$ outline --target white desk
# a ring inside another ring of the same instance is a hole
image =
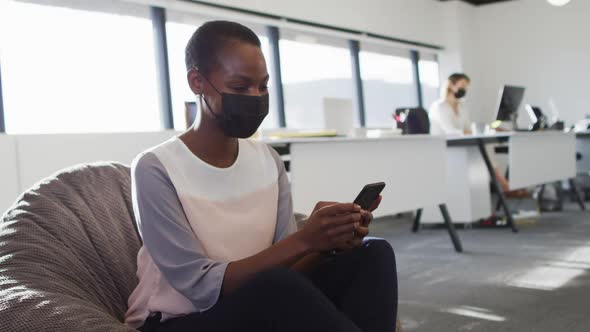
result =
[[[442,161],[446,160],[446,149],[444,139],[426,136],[401,136],[396,138],[382,139],[336,139],[311,142],[291,142],[291,174],[294,208],[299,211],[310,211],[319,200],[328,200],[345,202],[353,200],[365,184],[375,182],[384,181],[387,185],[383,193],[383,201],[376,215],[383,216],[416,209],[421,207],[443,203],[445,199],[445,187],[446,165]]]
[[[577,152],[581,154],[581,159],[576,163],[577,169],[577,174],[590,174],[590,131],[586,131],[584,132],[580,132],[576,134],[576,148]]]
[[[501,133],[490,135],[483,135],[447,137],[449,147],[457,147],[478,146],[479,142],[487,143],[502,142],[508,141],[509,145],[510,189],[518,189],[570,178],[574,176],[576,171],[575,156],[575,134],[556,131],[544,131],[540,132],[523,132]]]
[[[41,179],[66,167],[82,163],[101,161],[115,161],[129,165],[135,156],[144,150],[161,143],[177,133],[173,131],[163,131],[159,132],[118,133],[98,134],[64,134],[42,135],[16,135],[17,145],[18,164],[21,180],[21,191],[25,190]]]
[[[125,164],[130,164],[133,158],[145,149],[165,141],[178,132],[172,131],[161,131],[157,132],[121,133],[71,134],[25,135],[0,135],[0,154],[5,157],[0,166],[0,215],[16,200],[18,195],[40,180],[61,169],[81,163],[100,161],[115,161]]]
[[[444,203],[446,194],[446,140],[442,137],[423,135],[412,135],[378,139],[328,138],[266,141],[271,145],[282,144],[290,144],[290,167],[294,208],[298,212],[309,213],[318,201],[330,201],[349,202],[353,200],[365,184],[382,181],[386,183],[380,208],[374,212],[376,216],[389,215]],[[457,251],[462,251],[461,245],[448,218],[446,219],[451,237]],[[441,212],[446,211],[446,207],[441,207]]]
[[[353,200],[364,185],[371,182],[383,181],[387,183],[383,203],[375,215],[383,216],[444,203],[446,194],[446,142],[444,138],[423,135],[383,138],[334,138],[267,140],[269,144],[287,144],[290,148],[291,175],[295,211],[309,213],[317,201],[328,200],[347,202]],[[8,157],[6,162],[0,164],[0,181],[0,208],[2,212],[12,204],[19,193],[25,190],[38,181],[65,167],[80,163],[104,160],[112,160],[128,164],[139,152],[164,141],[178,133],[171,131],[145,133],[97,134],[31,135],[0,135],[0,153]],[[462,250],[460,242],[447,215],[445,220],[457,252]]]
[[[492,209],[490,186],[490,177],[484,161],[479,150],[478,146],[466,145],[468,146],[449,146],[447,150],[447,171],[446,175],[447,179],[446,198],[445,202],[455,223],[465,223],[489,217]],[[434,224],[443,222],[437,207],[434,205],[425,207],[422,219],[424,224]]]
[[[576,175],[576,162],[575,158],[576,150],[575,134],[553,131],[543,131],[545,132],[520,133],[516,133],[510,136],[509,147],[510,189],[519,189],[566,179],[574,178]]]
[[[511,214],[507,207],[503,193],[497,182],[491,161],[486,162],[487,154],[484,144],[500,142],[509,142],[510,189],[517,189],[574,177],[576,172],[575,157],[575,136],[571,133],[545,131],[543,132],[524,132],[500,133],[493,135],[463,136],[447,137],[449,149],[447,164],[457,169],[456,173],[449,169],[447,182],[449,186],[446,191],[449,196],[447,203],[450,212],[455,222],[472,222],[492,214],[489,196],[489,187],[485,184],[490,178],[499,193],[499,197],[510,225],[516,231]],[[433,215],[427,214],[428,218]]]

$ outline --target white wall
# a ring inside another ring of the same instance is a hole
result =
[[[264,0],[208,0],[207,2],[251,10],[335,26],[381,34],[393,37],[403,38],[433,44],[443,44],[446,40],[440,28],[442,23],[440,12],[445,4],[432,0],[316,0],[294,0],[290,1]]]
[[[444,9],[452,2],[443,2],[432,0],[290,0],[202,0],[212,4],[253,11],[280,17],[285,17],[320,24],[365,32],[441,46],[445,46],[447,37],[441,28],[444,21]],[[174,10],[193,13],[199,15],[214,16],[241,21],[250,21],[261,24],[272,24],[273,19],[263,18],[210,7],[184,0],[118,0],[123,1],[163,7]],[[69,1],[67,0],[25,0],[29,1]],[[282,22],[279,26],[290,26],[293,24]]]
[[[440,81],[442,85],[450,74],[457,72],[464,72],[473,78],[478,75],[478,65],[476,64],[477,56],[474,54],[477,49],[476,43],[478,39],[477,34],[475,14],[484,7],[476,7],[461,1],[445,2],[442,13],[442,32],[445,37],[444,51],[439,54]],[[479,91],[476,89],[471,89],[467,101],[468,109],[478,109]]]
[[[492,119],[499,87],[505,83],[525,86],[527,90],[524,102],[539,105],[546,114],[551,110],[551,100],[558,107],[562,119],[569,125],[590,113],[590,0],[573,0],[565,7],[552,7],[544,0],[518,0],[476,8],[472,28],[477,37],[473,41],[472,55],[465,52],[463,56],[465,69],[473,75],[472,91],[478,94],[473,118],[481,121]],[[521,118],[526,118],[525,114],[521,112]]]
[[[82,134],[12,135],[0,134],[0,153],[6,160],[0,164],[0,215],[14,202],[18,194],[28,189],[40,180],[60,170],[77,164],[100,161],[114,161],[129,165],[135,156],[147,149],[167,140],[179,132],[171,131],[159,131],[157,132],[124,133]]]

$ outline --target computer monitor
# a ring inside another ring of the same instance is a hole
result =
[[[196,120],[197,108],[196,102],[185,102],[185,113],[186,127],[187,129],[192,126],[192,125],[195,121]]]
[[[498,109],[497,113],[496,120],[503,121],[515,122],[518,110],[523,99],[525,88],[515,86],[505,85],[500,91],[498,101]]]

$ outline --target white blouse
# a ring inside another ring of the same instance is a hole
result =
[[[431,124],[431,134],[436,135],[462,135],[466,130],[470,130],[470,122],[468,112],[465,106],[462,102],[459,102],[458,107],[458,114],[455,113],[451,105],[445,100],[437,100],[431,106],[429,112],[429,116]]]

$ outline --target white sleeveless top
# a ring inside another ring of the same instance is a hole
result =
[[[130,297],[126,323],[136,328],[142,326],[148,316],[161,312],[163,320],[209,309],[218,301],[227,263],[254,255],[295,231],[289,185],[284,167],[277,155],[264,144],[247,140],[239,140],[239,152],[235,163],[227,168],[216,168],[197,158],[179,138],[174,138],[139,155],[134,161],[132,167],[132,193],[136,220],[144,244],[138,255],[138,285]]]

